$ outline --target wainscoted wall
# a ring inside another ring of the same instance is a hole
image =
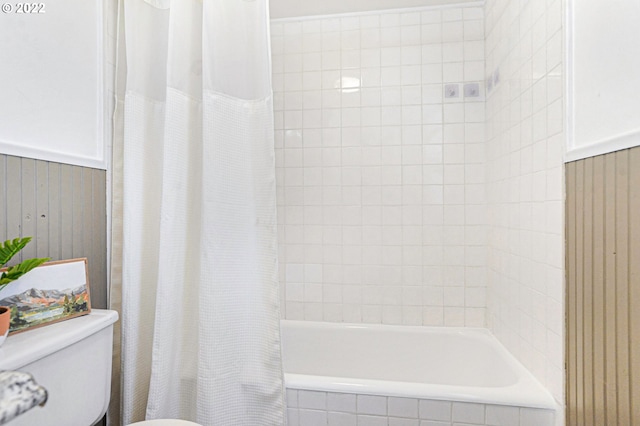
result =
[[[640,424],[640,168],[640,146],[566,164],[567,196],[566,200],[567,278],[566,308],[567,312],[566,359],[567,367],[567,425],[616,425]]]
[[[292,319],[419,325],[485,326],[485,301],[486,257],[484,181],[484,35],[482,7],[448,7],[400,12],[395,11],[272,22],[272,38],[279,232],[283,314]],[[454,83],[461,90],[464,83],[478,83],[480,97],[443,98],[445,84]]]
[[[88,257],[89,276],[92,307],[105,308],[107,299],[106,232],[106,171],[4,155],[0,155],[0,240],[12,239],[21,236],[32,236],[33,240],[15,259],[35,257],[50,257],[54,260]]]

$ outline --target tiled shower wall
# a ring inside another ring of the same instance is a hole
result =
[[[483,9],[479,7],[414,10],[272,22],[273,69],[280,255],[283,315],[290,319],[422,325],[485,326],[486,286],[486,244],[484,180],[484,42]],[[479,82],[481,97],[443,99],[444,84]]]
[[[488,322],[491,329],[501,341],[553,394],[558,401],[563,401],[563,249],[564,245],[563,214],[563,66],[562,62],[563,42],[562,28],[563,16],[562,0],[519,1],[513,0],[487,0],[486,5],[486,25],[487,75],[498,76],[497,83],[487,94],[487,201],[489,261],[488,286]]]

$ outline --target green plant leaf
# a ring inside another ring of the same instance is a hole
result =
[[[41,265],[49,260],[49,258],[32,258],[24,261],[16,265],[10,267],[4,272],[0,276],[0,290],[9,283],[18,279],[33,269]]]
[[[11,258],[21,250],[31,241],[32,237],[26,237],[22,238],[16,238],[13,240],[6,240],[4,243],[0,244],[0,267],[4,266],[7,263],[11,260]]]

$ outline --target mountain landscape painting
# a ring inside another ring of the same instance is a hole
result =
[[[33,288],[22,293],[5,298],[0,300],[0,306],[11,306],[11,316],[10,331],[17,331],[32,327],[53,321],[64,319],[69,316],[84,312],[88,310],[89,297],[86,285],[72,289],[58,290],[41,290]]]
[[[0,306],[7,306],[11,308],[10,332],[13,333],[86,314],[90,312],[90,300],[86,258],[63,261],[49,262],[39,267],[34,269],[13,283],[0,293]]]

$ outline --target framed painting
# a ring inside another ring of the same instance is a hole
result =
[[[86,258],[68,260],[48,262],[34,269],[6,287],[0,293],[0,306],[6,306],[11,308],[10,334],[16,333],[87,314],[91,311],[87,262]]]

